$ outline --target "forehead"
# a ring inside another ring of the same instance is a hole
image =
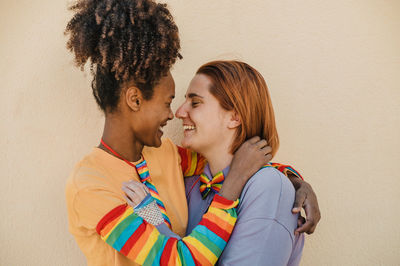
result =
[[[175,97],[175,83],[173,78],[170,72],[169,71],[167,76],[163,77],[154,89],[154,93],[153,97],[157,99],[163,100],[173,98]]]
[[[209,89],[211,87],[212,83],[210,79],[210,78],[203,74],[196,74],[189,84],[189,87],[187,91],[187,95],[191,93],[194,93],[202,96],[206,96],[210,94]]]

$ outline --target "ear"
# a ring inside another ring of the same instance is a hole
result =
[[[231,112],[230,116],[230,120],[228,122],[228,128],[230,129],[234,129],[241,125],[241,121],[239,115],[235,112]]]
[[[137,87],[133,86],[126,88],[125,97],[125,101],[126,103],[132,111],[136,112],[140,110],[141,105],[143,101],[142,93],[141,92]]]

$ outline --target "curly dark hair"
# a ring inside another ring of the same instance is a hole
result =
[[[76,65],[83,70],[86,62],[90,60],[90,68],[93,75],[92,88],[95,99],[102,110],[110,112],[114,111],[118,103],[121,91],[121,86],[124,82],[133,81],[140,90],[146,100],[151,99],[154,87],[162,77],[166,75],[177,59],[182,57],[179,52],[180,48],[180,42],[178,34],[178,29],[166,5],[149,0],[79,0],[68,9],[76,12],[66,27],[65,34],[70,36],[66,46],[75,56]]]

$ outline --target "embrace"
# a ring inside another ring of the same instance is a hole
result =
[[[81,0],[71,7],[74,15],[68,24],[65,32],[69,37],[67,47],[74,55],[77,66],[82,68],[89,60],[93,76],[92,89],[96,102],[105,115],[105,125],[98,147],[78,162],[67,182],[66,195],[70,230],[87,259],[89,265],[299,265],[304,243],[304,232],[313,233],[320,217],[317,199],[310,185],[304,181],[298,172],[288,165],[270,162],[280,146],[272,104],[265,80],[257,70],[244,62],[223,60],[206,63],[199,68],[188,87],[184,101],[174,115],[183,122],[184,136],[180,147],[167,138],[162,138],[162,129],[174,116],[170,105],[175,96],[175,83],[170,71],[177,58],[181,58],[178,29],[166,5],[149,0]],[[301,208],[305,208],[306,218],[299,216]]]

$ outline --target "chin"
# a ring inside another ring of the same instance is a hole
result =
[[[155,136],[153,140],[151,141],[146,141],[144,144],[144,145],[149,147],[153,147],[157,148],[161,146],[162,142],[161,138],[160,138],[156,136]]]
[[[197,144],[192,142],[194,141],[191,141],[183,139],[181,143],[181,146],[184,148],[189,149],[196,152],[200,152],[200,150],[198,146],[199,145],[195,145]]]
[[[155,144],[151,146],[156,148],[160,147],[162,145],[162,141],[160,137],[159,139],[158,136],[154,143]]]
[[[189,141],[184,137],[181,142],[181,146],[184,148],[188,149],[192,149],[190,143],[190,141]]]

